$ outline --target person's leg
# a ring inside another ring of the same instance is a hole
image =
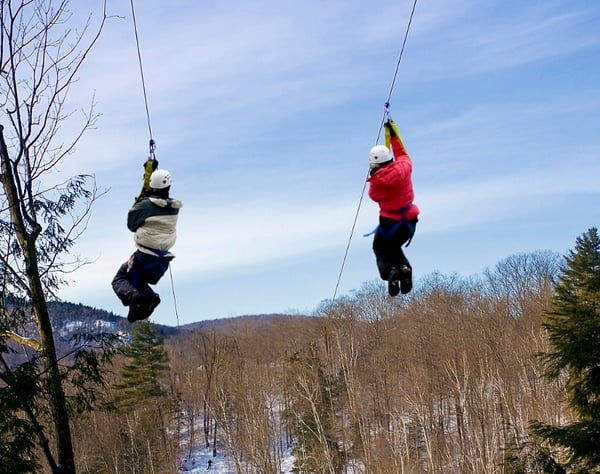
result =
[[[155,292],[147,285],[147,289],[141,294],[142,300],[142,306],[140,309],[137,319],[140,320],[144,319],[148,319],[153,312],[156,307],[160,304],[161,300],[159,295]]]
[[[111,283],[113,290],[122,302],[124,306],[128,306],[137,290],[131,280],[129,270],[129,261],[122,264],[119,268]]]
[[[403,251],[402,246],[412,238],[416,226],[417,218],[410,222],[401,224],[397,221],[382,217],[380,220],[380,226],[374,238],[373,245],[373,249],[377,259],[377,263],[381,278],[388,281],[388,290],[391,296],[395,296],[401,292],[405,294],[411,291],[412,287],[412,267]]]
[[[402,247],[407,240],[403,230],[399,230],[397,234],[391,239],[390,260],[394,268],[400,270],[403,268],[413,269],[409,261],[404,252]]]
[[[412,267],[402,249],[401,244],[394,247],[393,255],[391,259],[394,267],[394,273],[393,278],[398,281],[401,293],[405,294],[411,291],[412,287]]]
[[[392,249],[390,252],[390,260],[395,268],[398,270],[398,277],[402,294],[408,294],[412,289],[412,267],[402,248],[403,245],[411,239],[414,234],[417,219],[414,219],[410,224],[404,223],[391,238],[392,243]]]
[[[156,284],[165,273],[170,259],[159,258],[142,252],[136,251],[134,254],[134,262],[131,271],[135,276],[134,280],[137,282],[137,287],[138,291],[132,302],[128,320],[132,322],[149,318],[153,311],[161,302],[159,295],[151,289],[150,284]]]
[[[382,280],[388,280],[393,269],[393,263],[391,260],[391,249],[389,241],[381,233],[377,231],[374,236],[372,248],[376,259],[376,262],[379,273]]]
[[[400,291],[400,283],[399,285],[400,274],[398,270],[394,265],[394,261],[395,249],[392,244],[392,241],[378,231],[375,235],[373,241],[373,250],[375,254],[377,265],[381,279],[388,281],[388,291],[391,296],[397,296]]]

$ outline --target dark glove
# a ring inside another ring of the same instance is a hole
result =
[[[157,159],[149,157],[143,166],[145,170],[145,171],[152,170],[149,172],[151,172],[155,171],[158,167],[159,163]]]
[[[389,119],[384,123],[384,125],[386,130],[386,134],[389,134],[390,137],[400,137],[399,132],[397,126],[393,120]]]

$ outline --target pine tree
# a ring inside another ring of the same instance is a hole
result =
[[[122,382],[115,386],[117,391],[116,402],[125,406],[131,405],[143,400],[163,397],[167,394],[161,384],[161,380],[169,370],[168,364],[168,356],[165,350],[163,338],[157,334],[152,324],[148,322],[143,322],[133,327],[132,336],[132,343],[123,349],[123,354],[131,359],[130,363],[126,364],[121,371]]]
[[[36,378],[35,365],[27,363],[23,364],[14,370],[10,370],[1,358],[3,369],[0,375],[0,466],[3,472],[17,474],[24,473],[39,472],[40,464],[35,456],[35,444],[36,426],[25,418],[13,415],[24,406],[32,406],[33,390],[37,383]],[[0,356],[9,351],[0,338]]]
[[[168,396],[163,383],[169,371],[168,356],[164,346],[164,339],[157,333],[153,324],[145,321],[134,325],[132,332],[132,341],[121,351],[130,360],[120,370],[121,382],[114,386],[116,393],[114,402],[118,409],[118,417],[115,421],[115,431],[121,439],[122,450],[116,461],[122,468],[124,472],[169,472],[177,452],[169,434],[169,428],[173,427],[175,406]]]
[[[552,308],[545,316],[543,324],[548,333],[552,349],[544,355],[547,366],[546,376],[552,380],[565,376],[568,405],[577,417],[575,422],[561,426],[554,426],[536,422],[532,425],[534,433],[556,447],[563,449],[568,456],[566,465],[575,472],[600,472],[600,239],[597,228],[592,228],[577,239],[575,248],[565,257],[565,261],[552,303]]]

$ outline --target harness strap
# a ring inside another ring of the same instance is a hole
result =
[[[413,223],[409,221],[406,222],[406,223],[409,228],[411,235],[407,242],[406,243],[405,247],[408,247],[410,244],[414,236],[415,232],[415,227]]]
[[[155,254],[157,254],[155,256],[159,259],[166,259],[168,258],[171,259],[175,257],[171,255],[169,250],[162,250],[149,247],[143,245],[138,243],[137,245],[145,249],[149,250]]]
[[[362,235],[365,237],[375,234],[376,232],[380,233],[383,237],[387,239],[391,239],[394,234],[405,224],[408,228],[411,235],[409,239],[406,244],[407,248],[411,242],[415,232],[415,225],[411,221],[407,219],[406,214],[413,206],[412,202],[411,204],[397,211],[397,212],[401,214],[401,219],[396,222],[393,226],[386,230],[384,230],[379,224],[375,229],[369,233]]]

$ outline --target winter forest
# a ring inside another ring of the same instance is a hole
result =
[[[178,330],[166,335],[145,320],[116,330],[106,323],[78,327],[76,318],[66,321],[49,310],[73,272],[88,262],[74,252],[77,240],[85,231],[94,205],[103,194],[92,175],[63,176],[57,171],[71,157],[80,138],[96,125],[98,116],[93,99],[75,131],[68,96],[108,17],[79,29],[65,29],[68,1],[0,0],[0,425],[0,472],[8,474],[33,473],[172,473],[209,470],[210,466],[194,466],[199,448],[230,473],[307,473],[500,474],[600,472],[600,238],[597,227],[584,228],[566,256],[545,249],[508,256],[481,274],[470,278],[434,273],[418,280],[410,295],[390,299],[383,282],[371,281],[347,295],[322,302],[312,315],[235,318],[230,324]]]

